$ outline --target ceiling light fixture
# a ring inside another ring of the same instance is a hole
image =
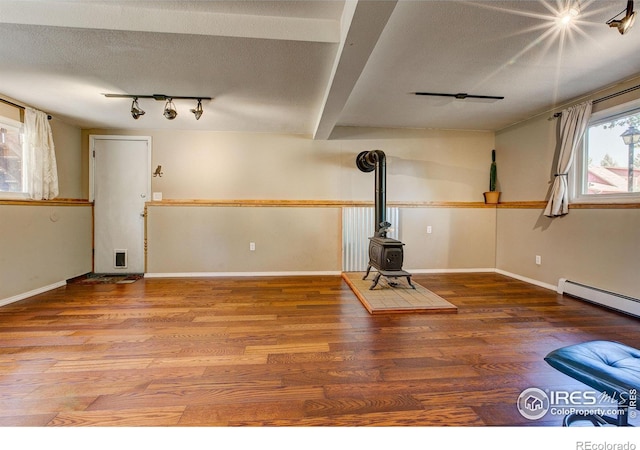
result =
[[[203,113],[202,100],[212,100],[212,97],[208,97],[200,96],[196,97],[186,96],[171,96],[163,94],[144,95],[132,94],[102,94],[108,98],[132,98],[131,112],[132,118],[137,119],[146,113],[140,107],[138,103],[138,99],[149,98],[159,101],[164,101],[166,102],[163,114],[168,120],[172,120],[176,118],[178,114],[175,106],[172,100],[197,100],[197,104],[196,108],[190,110],[195,116],[196,120],[199,120]]]
[[[562,26],[566,26],[570,24],[579,14],[579,9],[575,7],[570,7],[569,9],[564,12],[564,13],[560,18],[560,23]]]
[[[131,108],[131,114],[133,118],[137,120],[139,117],[145,114],[145,111],[140,108],[138,104],[138,98],[134,97]]]
[[[635,20],[636,13],[634,10],[634,0],[628,0],[626,9],[621,12],[605,23],[610,27],[617,28],[620,33],[624,35],[632,26]],[[626,15],[621,19],[615,19],[623,13]]]
[[[196,108],[190,110],[194,115],[197,121],[198,120],[199,120],[202,115],[203,111],[201,100],[202,99],[198,99],[198,102]]]
[[[169,98],[166,103],[165,106],[163,116],[169,120],[174,120],[177,116],[177,112],[171,98]]]

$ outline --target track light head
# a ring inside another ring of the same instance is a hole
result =
[[[619,33],[623,35],[630,30],[633,25],[635,21],[636,12],[634,10],[634,0],[628,0],[626,9],[605,23],[610,26],[609,27],[618,29]],[[616,17],[625,12],[625,16],[621,19],[617,20]]]
[[[633,11],[631,13],[621,20],[621,24],[618,27],[620,34],[625,34],[633,25],[635,21],[636,13],[637,12]]]
[[[139,117],[145,114],[145,111],[140,108],[138,104],[138,99],[139,98],[135,97],[132,103],[131,110],[131,114],[133,118],[137,120]]]
[[[172,120],[176,118],[177,116],[177,112],[171,98],[168,98],[165,106],[164,113],[164,117],[168,119],[168,120]]]
[[[198,102],[196,108],[190,110],[194,115],[197,121],[198,120],[199,120],[202,115],[203,111],[201,100],[202,99],[198,99]]]

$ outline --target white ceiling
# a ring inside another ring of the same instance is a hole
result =
[[[0,5],[0,95],[31,105],[84,128],[153,129],[177,129],[310,134],[319,139],[329,138],[335,126],[392,127],[498,130],[582,96],[640,74],[640,28],[621,35],[604,22],[626,9],[626,0],[580,0],[578,22],[566,29],[556,26],[556,11],[565,9],[566,0],[524,1],[310,1],[273,1],[1,0]],[[104,98],[105,93],[215,97],[204,105],[204,114],[198,122],[188,110],[195,107],[195,101],[175,100],[179,117],[170,122],[161,115],[165,103],[146,98],[138,101],[147,114],[135,121],[129,113],[131,99]],[[416,91],[505,96],[503,100],[487,101],[415,96]]]

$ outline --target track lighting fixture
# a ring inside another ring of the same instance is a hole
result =
[[[197,121],[198,120],[199,120],[202,115],[203,111],[201,100],[202,99],[198,99],[198,102],[196,108],[190,110],[194,115]]]
[[[145,111],[140,108],[138,104],[138,98],[134,97],[131,108],[131,114],[133,118],[137,120],[139,117],[145,114]]]
[[[620,34],[624,34],[629,31],[633,24],[635,20],[636,13],[634,10],[634,0],[628,0],[626,9],[621,12],[605,23],[610,27],[617,28]],[[623,13],[626,15],[621,19],[615,19],[619,16]]]
[[[155,99],[157,101],[166,101],[163,114],[168,120],[172,120],[176,118],[178,114],[175,106],[172,100],[197,100],[197,104],[195,108],[190,110],[194,115],[197,121],[199,120],[203,113],[202,100],[212,100],[212,97],[196,97],[174,96],[170,96],[162,94],[145,95],[123,94],[102,94],[106,97],[111,98],[132,98],[131,113],[132,117],[137,120],[141,116],[145,114],[145,111],[141,109],[138,103],[138,99],[147,98]]]
[[[164,117],[168,119],[168,120],[172,120],[176,118],[177,116],[177,112],[171,98],[169,98],[166,103],[164,110]]]

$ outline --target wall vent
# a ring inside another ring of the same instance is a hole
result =
[[[125,249],[115,249],[114,252],[114,268],[119,269],[126,269],[127,267],[127,250]]]
[[[342,241],[343,251],[343,272],[353,272],[366,271],[369,259],[369,238],[374,236],[375,211],[373,207],[349,207],[343,208],[342,219],[342,225],[343,237]],[[399,239],[399,207],[386,208],[386,218],[388,222],[392,224],[390,229],[387,233],[387,237],[394,239]]]
[[[559,280],[557,292],[560,294],[566,294],[596,304],[621,312],[635,316],[640,318],[640,300],[630,297],[572,281],[563,278]]]

